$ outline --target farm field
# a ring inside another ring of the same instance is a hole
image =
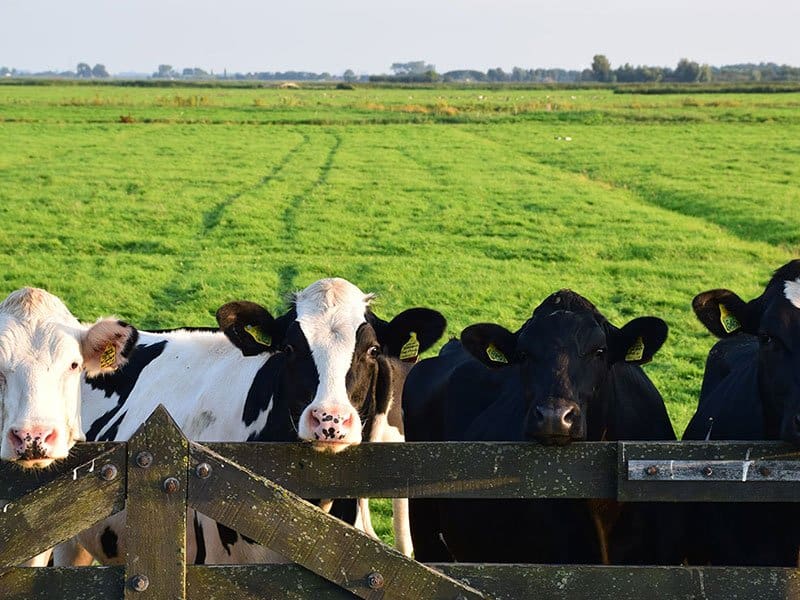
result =
[[[614,94],[609,90],[481,89],[212,89],[67,86],[0,86],[0,297],[23,285],[41,286],[58,295],[84,321],[113,313],[143,329],[213,324],[215,308],[234,298],[258,301],[275,313],[284,309],[287,294],[325,276],[339,275],[379,295],[374,311],[386,317],[414,304],[434,307],[448,316],[448,335],[456,337],[467,324],[488,320],[516,329],[545,296],[564,286],[589,297],[617,326],[646,313],[666,319],[671,335],[647,370],[665,398],[678,436],[695,410],[705,356],[714,340],[696,320],[689,305],[696,292],[725,286],[748,298],[758,293],[774,269],[799,254],[800,233],[800,94]]]

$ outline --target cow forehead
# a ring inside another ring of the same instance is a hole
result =
[[[359,326],[366,321],[366,311],[372,296],[363,292],[353,284],[343,279],[334,278],[319,280],[297,294],[295,300],[297,319],[310,346],[331,341],[336,342],[355,342],[355,335]]]
[[[77,328],[57,322],[47,321],[23,321],[0,313],[0,364],[7,366],[13,366],[17,364],[42,362],[51,363],[63,357],[69,357],[69,360],[75,360],[80,358],[79,332]]]
[[[574,343],[581,345],[591,342],[598,341],[604,338],[604,331],[592,314],[587,313],[567,311],[558,311],[545,315],[530,320],[521,333],[519,341],[546,347]]]

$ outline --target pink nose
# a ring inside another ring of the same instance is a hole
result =
[[[353,423],[352,413],[343,412],[339,411],[329,412],[319,409],[309,411],[309,427],[315,439],[321,441],[336,441],[343,440],[351,430]]]
[[[12,448],[17,455],[18,458],[28,460],[46,458],[48,457],[53,446],[59,437],[56,429],[43,427],[25,429],[19,428],[13,428],[9,431],[8,438]]]

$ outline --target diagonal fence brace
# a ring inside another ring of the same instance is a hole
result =
[[[126,457],[124,445],[104,452],[29,493],[0,507],[0,567],[11,567],[29,559],[70,538],[107,517],[124,509],[126,482]]]
[[[189,442],[190,467],[203,474],[190,479],[188,501],[190,507],[247,536],[358,596],[367,600],[388,599],[417,600],[421,598],[431,599],[468,600],[488,598],[485,594],[411,559],[326,513],[283,488],[197,443]]]

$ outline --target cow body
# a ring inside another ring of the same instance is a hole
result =
[[[460,341],[449,341],[438,357],[422,361],[409,376],[403,394],[408,441],[538,441],[545,444],[564,444],[574,440],[675,439],[661,396],[638,365],[650,359],[666,338],[666,324],[655,318],[636,319],[621,329],[614,328],[588,301],[566,289],[548,297],[516,334],[493,324],[481,324],[464,329]],[[652,505],[608,505],[578,500],[424,500],[411,500],[412,538],[418,560],[428,561],[572,563],[613,562],[638,563],[679,562],[678,537],[671,538],[659,525],[675,519],[649,521],[660,509]]]
[[[683,436],[686,440],[781,440],[796,445],[800,444],[800,275],[800,261],[795,260],[777,270],[760,296],[746,303],[730,290],[719,289],[701,293],[692,302],[697,317],[719,340],[709,352],[698,407]],[[692,539],[690,561],[696,564],[770,566],[797,566],[800,549],[800,509],[793,503],[731,504],[693,504],[690,508]]]
[[[427,309],[409,309],[388,323],[376,317],[369,308],[371,297],[343,279],[321,280],[296,295],[291,311],[275,320],[262,308],[250,302],[229,303],[218,311],[219,331],[172,331],[157,333],[142,332],[129,364],[114,375],[86,379],[82,392],[83,422],[89,440],[127,440],[159,403],[164,405],[190,440],[202,441],[309,441],[322,451],[339,452],[354,443],[389,440],[399,419],[399,394],[408,366],[396,358],[413,334],[417,352],[430,346],[441,334],[446,323],[440,314]],[[276,554],[208,518],[190,511],[187,532],[188,560],[201,563],[275,562]],[[101,562],[112,564],[124,559],[123,515],[108,520],[78,537],[81,543]],[[356,520],[355,501],[336,501],[347,505],[332,512]],[[366,505],[361,510],[361,523],[370,523]]]

